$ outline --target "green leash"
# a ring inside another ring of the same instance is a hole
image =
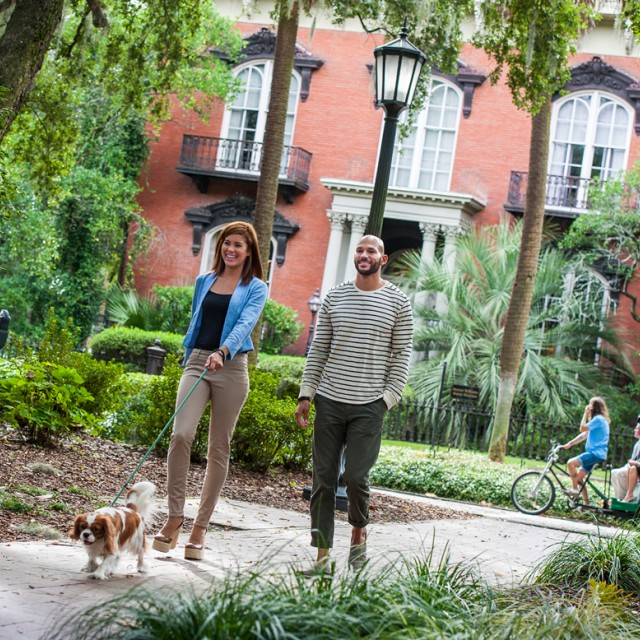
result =
[[[110,505],[112,507],[114,507],[117,501],[133,478],[139,470],[142,465],[151,452],[155,447],[164,433],[175,417],[189,398],[203,378],[208,370],[206,367],[187,395],[177,408],[148,450],[138,465],[128,478]]]

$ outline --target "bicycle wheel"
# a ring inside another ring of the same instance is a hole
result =
[[[549,477],[538,472],[526,472],[517,478],[514,482],[511,489],[511,499],[515,507],[524,514],[535,515],[541,514],[548,510],[553,504],[555,497],[555,486]]]

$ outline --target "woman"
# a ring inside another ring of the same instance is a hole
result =
[[[223,228],[217,239],[212,271],[197,277],[193,296],[191,321],[183,343],[187,350],[185,358],[186,365],[178,389],[176,406],[180,405],[205,369],[206,374],[175,418],[167,461],[167,485],[169,516],[163,527],[153,540],[153,549],[166,553],[175,546],[182,529],[187,477],[190,461],[190,453],[199,420],[208,402],[211,406],[206,474],[203,483],[199,508],[185,551],[185,559],[200,560],[204,557],[204,540],[209,522],[227,476],[230,451],[230,443],[234,428],[249,391],[248,362],[247,352],[253,350],[250,334],[259,319],[267,298],[267,286],[264,281],[257,239],[253,226],[243,222],[232,222]]]
[[[565,492],[572,497],[577,497],[582,490],[584,504],[589,504],[586,486],[583,486],[583,481],[587,474],[591,472],[595,465],[605,461],[607,454],[610,429],[608,409],[604,400],[599,397],[593,397],[585,408],[580,427],[580,434],[564,445],[563,449],[567,449],[586,439],[585,452],[578,456],[570,459],[567,464],[573,488]]]

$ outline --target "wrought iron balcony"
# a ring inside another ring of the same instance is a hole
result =
[[[550,175],[547,178],[547,185],[545,207],[547,213],[560,217],[574,218],[587,209],[588,191],[590,180],[585,178],[581,178]],[[509,186],[507,201],[505,207],[509,212],[520,213],[524,211],[525,200],[528,182],[528,172],[512,171]]]
[[[180,160],[177,170],[191,177],[201,192],[206,193],[209,178],[227,179],[257,182],[260,175],[260,165],[263,149],[263,143],[247,140],[239,140],[184,134]],[[284,146],[281,162],[279,184],[286,197],[292,197],[295,191],[306,192],[310,188],[308,182],[312,153],[298,147]]]

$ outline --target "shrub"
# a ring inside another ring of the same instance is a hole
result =
[[[295,422],[294,414],[297,403],[298,385],[277,375],[251,368],[249,373],[251,390],[239,418],[232,441],[232,459],[240,464],[254,470],[265,471],[271,466],[276,465],[292,468],[307,469],[311,458],[311,432],[299,428]],[[123,402],[120,408],[112,412],[103,423],[103,435],[113,439],[143,446],[151,445],[174,412],[177,390],[182,371],[175,358],[169,357],[162,375],[128,374],[123,377]],[[206,459],[210,411],[208,407],[199,421],[192,450],[192,460]],[[157,452],[167,452],[172,429],[169,426],[156,445]]]
[[[258,366],[260,370],[272,372],[286,378],[294,380],[300,383],[306,363],[306,358],[297,356],[277,355],[266,354],[261,351],[259,355]]]
[[[263,334],[261,338],[260,347],[263,352],[270,354],[280,354],[285,347],[294,343],[298,338],[304,326],[303,324],[298,321],[298,313],[290,307],[276,302],[273,300],[269,299],[266,301],[263,318]]]
[[[179,286],[161,286],[157,285],[153,287],[153,293],[159,302],[162,316],[162,324],[160,328],[164,331],[172,332],[184,335],[187,331],[190,320],[192,299],[194,290],[194,286],[177,287]]]
[[[154,442],[169,419],[175,411],[176,398],[179,381],[183,371],[175,357],[168,356],[162,375],[150,375],[138,373],[130,373],[122,377],[122,400],[119,407],[108,415],[102,425],[102,435],[111,439],[148,447]],[[191,455],[193,461],[206,459],[209,418],[209,411],[205,410],[198,425]],[[167,453],[173,425],[169,425],[156,445],[156,453]]]
[[[74,428],[90,428],[96,425],[95,418],[86,411],[93,401],[93,397],[82,385],[84,380],[75,370],[52,363],[25,362],[16,364],[20,370],[19,374],[0,380],[0,419],[27,433],[28,440],[41,444],[51,445],[56,437],[67,434]]]
[[[270,466],[279,465],[289,468],[307,469],[311,459],[311,432],[300,428],[295,421],[294,414],[297,404],[298,386],[292,387],[278,375],[254,368],[250,372],[251,391],[239,418],[232,443],[232,457],[238,463],[251,469],[265,472]]]
[[[157,331],[145,331],[138,329],[122,327],[111,327],[94,336],[91,343],[91,351],[96,358],[107,361],[113,360],[130,365],[134,371],[145,371],[147,360],[146,348],[154,345],[156,339],[160,339],[162,348],[167,351],[167,355],[171,354],[181,360],[184,355],[184,348],[182,344],[183,335]]]
[[[76,370],[83,379],[83,386],[94,399],[85,406],[86,410],[96,415],[100,415],[114,407],[119,401],[118,397],[120,393],[120,380],[125,372],[125,366],[120,363],[103,361],[95,358],[89,353],[72,352],[68,360],[68,366]]]
[[[459,451],[437,452],[408,450],[390,446],[383,446],[377,463],[372,470],[370,476],[371,483],[382,487],[419,493],[430,493],[441,497],[476,502],[487,502],[497,505],[510,506],[510,490],[514,479],[522,471],[519,467],[491,462],[487,460],[486,455]]]

